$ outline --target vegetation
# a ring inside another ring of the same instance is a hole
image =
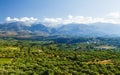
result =
[[[119,46],[114,43],[112,44],[107,42],[106,39],[101,39],[104,41],[95,42],[91,42],[87,40],[86,42],[84,41],[77,43],[57,43],[53,41],[47,41],[25,40],[7,39],[0,39],[0,75],[120,75],[120,57]],[[101,47],[105,46],[104,49]],[[108,47],[105,49],[106,45]]]

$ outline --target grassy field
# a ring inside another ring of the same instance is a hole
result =
[[[0,58],[0,64],[10,64],[13,58]]]

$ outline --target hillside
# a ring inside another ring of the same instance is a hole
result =
[[[103,23],[87,24],[89,25],[85,24],[73,24],[61,25],[61,26],[56,28],[52,27],[48,27],[48,26],[41,23],[42,24],[38,23],[36,25],[36,23],[29,25],[26,24],[22,22],[13,22],[9,23],[6,23],[0,24],[0,34],[1,32],[0,36],[2,37],[3,36],[21,36],[25,37],[24,36],[28,37],[35,36],[46,36],[61,35],[75,36],[86,37],[116,37],[120,36],[119,34],[120,32],[120,25],[112,24]]]

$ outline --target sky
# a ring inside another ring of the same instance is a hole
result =
[[[30,21],[32,23],[36,21],[51,22],[54,24],[58,24],[62,22],[67,23],[76,22],[74,21],[81,23],[85,23],[83,22],[87,21],[87,23],[91,23],[92,21],[97,22],[99,21],[97,20],[108,22],[108,21],[112,21],[112,23],[117,23],[119,21],[120,17],[120,0],[0,0],[0,22],[9,21]],[[89,21],[91,22],[88,22]]]

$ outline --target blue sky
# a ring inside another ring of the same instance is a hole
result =
[[[5,21],[6,17],[12,17],[12,18],[16,17],[20,18],[18,17],[34,17],[40,19],[42,19],[46,17],[55,18],[59,17],[64,18],[69,15],[80,16],[90,16],[95,17],[104,16],[104,15],[109,13],[112,12],[119,12],[120,10],[120,0],[0,0],[0,22],[3,21]]]

